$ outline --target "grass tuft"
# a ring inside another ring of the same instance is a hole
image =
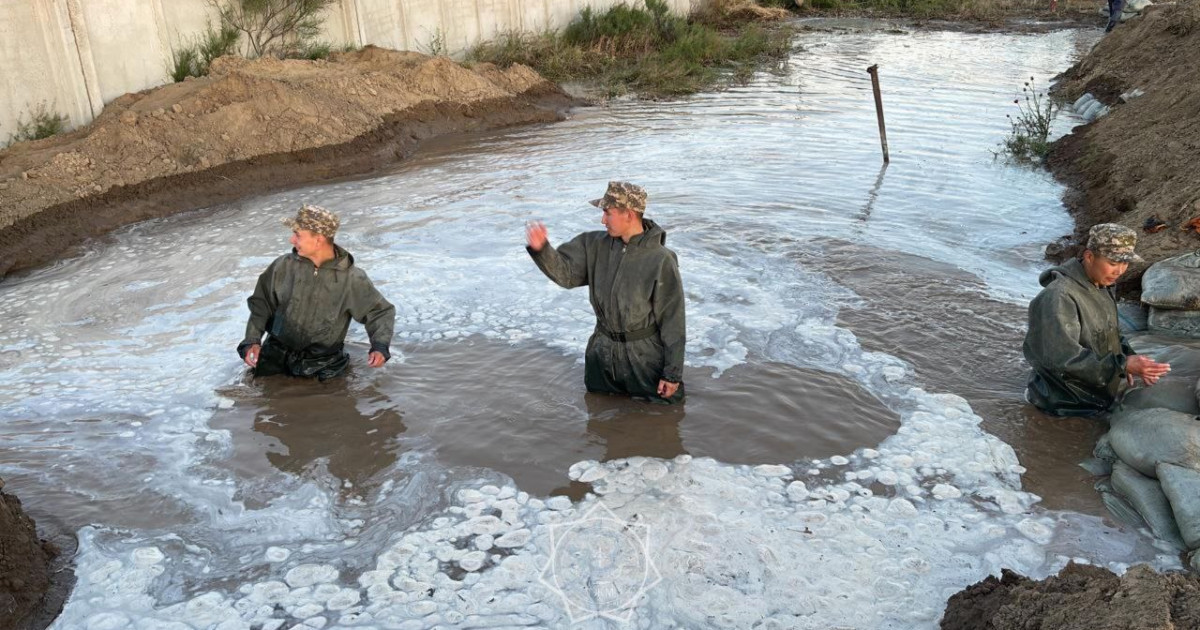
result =
[[[21,115],[17,122],[17,131],[9,136],[8,144],[27,141],[44,139],[59,134],[66,130],[69,120],[66,116],[50,109],[44,101],[31,110],[28,117]]]
[[[214,27],[210,24],[206,31],[196,40],[178,49],[172,50],[172,57],[168,72],[174,83],[183,81],[188,77],[202,77],[208,74],[212,62],[219,57],[238,52],[239,32],[229,26]]]
[[[646,0],[645,8],[620,3],[603,13],[587,8],[560,33],[549,32],[538,34],[505,33],[496,39],[476,46],[468,54],[468,61],[493,63],[505,67],[517,62],[529,66],[553,82],[584,81],[596,83],[609,95],[618,95],[631,89],[652,98],[690,94],[710,86],[724,78],[744,83],[762,65],[779,65],[789,55],[791,31],[785,28],[769,29],[746,22],[719,29],[694,16],[692,20],[671,14],[665,0]]]

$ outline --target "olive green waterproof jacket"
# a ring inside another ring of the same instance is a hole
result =
[[[643,219],[644,232],[631,238],[628,244],[601,231],[583,233],[557,248],[547,245],[540,251],[528,250],[537,265],[553,281],[566,289],[588,285],[590,302],[597,318],[596,327],[589,340],[585,356],[585,385],[589,391],[627,394],[655,398],[659,380],[682,383],[686,334],[684,296],[676,254],[665,247],[666,232],[651,220]],[[683,392],[681,388],[671,401],[682,400]]]
[[[1119,333],[1115,295],[1111,288],[1100,288],[1091,282],[1079,260],[1073,260],[1042,273],[1039,280],[1044,289],[1030,303],[1028,328],[1023,347],[1024,356],[1032,368],[1027,389],[1029,401],[1044,411],[1057,415],[1091,415],[1110,409],[1126,389],[1126,358],[1134,353]]]
[[[269,333],[264,353],[272,346],[272,355],[279,357],[292,375],[328,377],[345,367],[343,344],[351,319],[363,324],[369,336],[371,351],[378,351],[388,360],[393,333],[395,309],[379,292],[362,269],[354,265],[353,256],[335,244],[335,257],[318,267],[295,251],[277,258],[260,276],[253,294],[248,300],[250,312],[244,339],[237,348],[242,357],[251,345],[260,343],[264,333]]]

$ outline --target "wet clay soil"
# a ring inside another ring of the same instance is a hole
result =
[[[33,521],[25,512],[19,498],[3,491],[4,482],[0,479],[0,628],[7,630],[22,630],[46,627],[60,612],[74,582],[74,576],[68,567],[75,544],[72,536],[64,532],[52,535],[52,540],[41,539]]]
[[[1145,566],[1136,566],[1120,577],[1105,569],[1088,565],[1069,564],[1056,575],[1037,582],[1006,570],[1001,578],[991,576],[951,597],[941,624],[942,630],[1023,630],[1033,628],[1060,630],[1176,630],[1200,628],[1200,575],[1179,573],[1159,574]]]

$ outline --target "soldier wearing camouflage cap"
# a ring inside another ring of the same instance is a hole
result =
[[[295,216],[282,219],[283,224],[292,229],[292,252],[276,259],[260,276],[248,304],[251,311],[244,338],[237,350],[257,377],[278,374],[326,379],[342,374],[350,359],[342,349],[351,319],[363,324],[370,339],[368,366],[380,368],[390,357],[390,344],[393,334],[395,309],[379,292],[363,270],[355,265],[353,257],[333,241],[341,222],[337,215],[320,206],[303,205]]]
[[[589,286],[589,297],[597,322],[585,351],[585,386],[589,392],[615,393],[671,403],[682,402],[685,395],[682,378],[686,332],[683,289],[675,253],[665,247],[666,231],[653,221],[645,218],[647,194],[640,186],[624,181],[611,181],[604,196],[589,203],[601,209],[605,231],[585,232],[556,248],[549,244],[546,227],[537,221],[527,226],[527,251],[545,275],[563,288]]]
[[[1081,257],[1045,271],[1039,278],[1043,289],[1030,304],[1028,329],[1022,351],[1032,369],[1026,392],[1027,399],[1041,410],[1058,416],[1090,416],[1110,410],[1138,377],[1151,386],[1169,370],[1170,366],[1136,354],[1120,334],[1113,286],[1131,263],[1143,261],[1135,252],[1137,233],[1131,229],[1117,224],[1099,224],[1090,229],[1086,248]]]

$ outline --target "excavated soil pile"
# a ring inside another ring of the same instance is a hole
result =
[[[1117,222],[1141,230],[1148,218],[1165,222],[1168,227],[1156,233],[1143,233],[1138,249],[1147,263],[1131,270],[1123,282],[1135,286],[1148,263],[1200,247],[1200,238],[1194,228],[1181,229],[1200,214],[1200,171],[1195,164],[1200,152],[1200,30],[1200,0],[1182,0],[1174,6],[1153,6],[1142,16],[1122,24],[1105,36],[1081,62],[1063,74],[1057,89],[1070,101],[1088,92],[1113,109],[1109,114],[1056,142],[1048,162],[1055,175],[1074,189],[1065,201],[1076,218],[1077,230],[1073,242],[1047,250],[1051,257],[1060,259],[1076,254],[1081,237],[1097,222]],[[1138,90],[1145,94],[1122,102],[1120,95]]]
[[[1181,573],[1159,574],[1144,565],[1134,567],[1119,577],[1106,569],[1088,565],[1068,564],[1059,574],[1040,581],[1034,581],[1005,569],[1000,579],[991,576],[950,597],[941,625],[942,630],[1176,630],[1200,628],[1200,576]]]
[[[38,538],[34,523],[24,512],[18,499],[14,496],[3,492],[3,481],[0,479],[0,628],[18,628],[20,623],[31,615],[40,604],[50,585],[49,572],[49,560],[51,555]]]
[[[420,140],[443,134],[559,119],[571,99],[528,67],[515,65],[505,71],[486,63],[470,70],[446,58],[368,47],[360,51],[336,54],[328,61],[222,58],[214,62],[209,76],[116,98],[91,125],[69,134],[0,150],[0,275],[50,260],[81,240],[131,222],[229,201],[242,196],[330,177],[362,173],[410,154]]]

